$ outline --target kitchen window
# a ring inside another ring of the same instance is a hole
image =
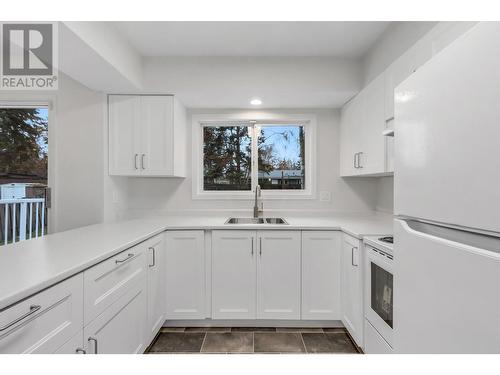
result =
[[[195,120],[193,124],[195,157],[193,169],[198,178],[194,179],[195,183],[193,197],[198,198],[216,198],[220,199],[233,198],[249,199],[253,197],[252,193],[257,185],[260,185],[264,197],[273,199],[296,198],[311,198],[314,171],[312,162],[313,154],[313,126],[310,120],[273,120],[240,120]]]

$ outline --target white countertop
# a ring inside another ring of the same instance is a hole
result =
[[[186,229],[202,229],[206,230],[219,229],[310,230],[341,230],[358,238],[362,238],[367,235],[386,235],[392,233],[392,216],[387,214],[346,214],[333,216],[307,217],[283,216],[290,225],[248,224],[225,225],[228,216],[170,216],[133,220],[121,222],[97,224],[0,247],[0,310],[84,270],[112,256],[165,230]]]

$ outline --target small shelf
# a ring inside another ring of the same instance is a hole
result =
[[[382,130],[382,134],[383,136],[394,137],[394,129],[387,129],[383,131]]]

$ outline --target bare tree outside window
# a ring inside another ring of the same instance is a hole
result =
[[[261,125],[258,140],[258,182],[262,189],[286,190],[293,189],[305,190],[305,154],[304,150],[305,142],[304,127],[296,125],[271,126]]]
[[[245,125],[239,126],[235,125],[203,126],[203,191],[250,191],[253,185],[259,184],[263,190],[305,190],[305,135],[304,126],[293,124],[282,124]],[[257,155],[252,155],[252,133],[257,135],[253,142],[257,150]],[[252,162],[257,158],[257,169],[252,177]],[[252,185],[252,178],[256,179]]]
[[[44,235],[47,231],[47,216],[46,193],[48,173],[48,109],[44,107],[37,108],[0,108],[0,244],[6,244]]]

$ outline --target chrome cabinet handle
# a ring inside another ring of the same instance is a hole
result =
[[[361,164],[361,158],[360,160],[362,153],[363,155],[363,152],[359,152],[358,155],[358,168],[363,168],[363,166]]]
[[[262,256],[262,237],[259,237],[259,255]]]
[[[156,265],[156,261],[155,248],[153,247],[149,247],[149,248],[152,252],[152,257],[153,263],[149,265],[150,268],[155,266]]]
[[[134,254],[133,253],[129,253],[125,259],[119,260],[115,260],[115,264],[118,264],[123,263],[127,261],[133,257],[134,257]]]
[[[77,348],[75,351],[76,354],[86,354],[86,351],[85,350],[81,348]]]
[[[359,152],[358,152],[354,154],[354,166],[356,169],[361,168],[360,165],[360,161],[359,157],[361,153]]]
[[[41,309],[41,305],[31,305],[29,311],[21,316],[8,323],[0,328],[0,332],[5,330],[13,326],[28,317]]]
[[[358,264],[355,264],[354,261],[354,252],[355,248],[356,250],[359,248],[355,247],[352,247],[351,252],[351,262],[352,266],[358,267]]]
[[[94,343],[94,354],[98,354],[98,343],[97,339],[93,337],[89,337],[88,340],[89,344],[92,340]]]
[[[138,158],[138,154],[135,154],[134,157],[134,166],[137,171],[138,168],[138,164],[137,166]]]
[[[145,154],[142,154],[141,157],[141,167],[143,170],[146,169],[144,165],[144,160]]]
[[[253,258],[254,252],[254,239],[252,236],[251,241],[251,254]]]

